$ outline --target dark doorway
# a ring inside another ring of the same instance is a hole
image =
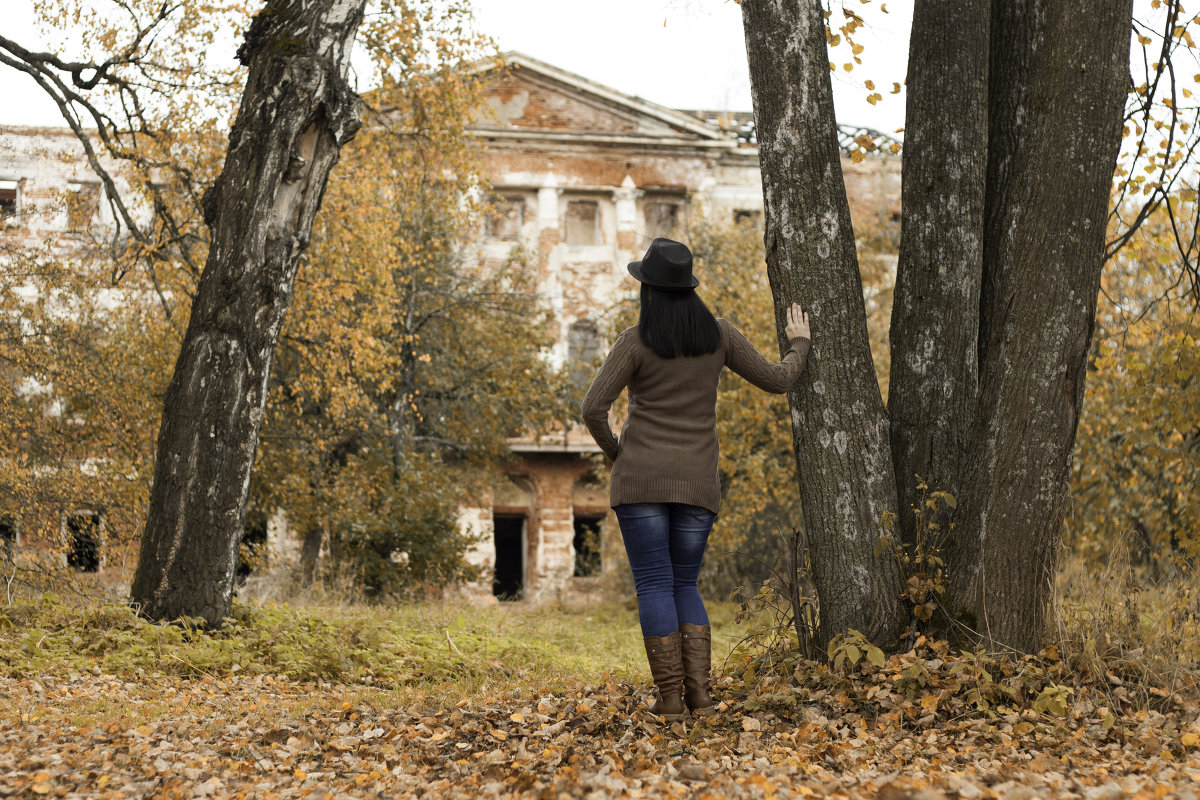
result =
[[[95,512],[81,512],[67,516],[65,525],[68,549],[67,556],[67,566],[82,572],[99,572],[101,560],[100,514]]]
[[[259,566],[266,552],[268,529],[267,515],[260,511],[247,511],[244,531],[239,550],[239,555],[235,578],[239,585],[243,584],[248,576]]]
[[[575,554],[574,577],[589,577],[599,575],[602,567],[601,552],[600,526],[604,518],[603,516],[577,514],[574,519],[574,538],[573,542]]]
[[[520,600],[523,593],[525,573],[526,529],[526,517],[522,515],[495,515],[494,520],[494,538],[496,557],[493,584],[493,594],[502,601]]]

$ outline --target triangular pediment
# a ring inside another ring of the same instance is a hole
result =
[[[480,65],[479,69],[485,76],[484,96],[486,109],[477,116],[472,126],[478,130],[500,130],[589,135],[611,135],[679,139],[716,140],[728,138],[728,133],[693,116],[628,95],[519,53],[507,53],[498,60]]]

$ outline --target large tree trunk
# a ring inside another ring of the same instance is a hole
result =
[[[978,360],[980,373],[979,399],[973,418],[972,451],[964,477],[959,506],[958,545],[950,552],[953,610],[987,640],[1032,652],[1041,646],[1054,574],[1101,271],[1108,203],[1119,144],[1128,71],[1131,1],[995,0],[990,36],[988,166]]]
[[[359,129],[361,101],[345,82],[353,43],[366,0],[270,0],[250,26],[239,56],[250,68],[223,171],[205,197],[205,217],[212,231],[212,246],[200,281],[175,371],[165,396],[148,519],[130,597],[144,615],[158,620],[192,615],[218,626],[229,613],[233,578],[273,352],[292,291],[299,256],[306,246],[327,179],[341,148]]]
[[[959,478],[967,452],[978,383],[977,352],[987,164],[989,0],[917,0],[914,10],[908,67],[906,120],[902,180],[902,230],[890,330],[891,360],[888,401],[902,540],[915,541],[915,517],[908,509],[919,504],[918,475],[933,489],[959,494]]]
[[[896,508],[888,425],[869,349],[862,289],[848,204],[839,160],[823,16],[819,0],[742,0],[743,18],[750,70],[766,212],[766,258],[780,331],[786,307],[795,300],[810,311],[814,345],[798,386],[790,394],[800,490],[820,607],[819,637],[823,644],[837,633],[854,627],[876,642],[895,642],[905,624],[898,569],[890,553],[874,556],[881,515]]]
[[[950,613],[992,642],[1032,651],[1042,643],[1099,282],[1109,189],[1119,143],[1132,11],[1130,0],[1091,4],[1037,0],[918,0],[913,23],[903,189],[904,221],[892,327],[891,433],[874,383],[849,218],[836,149],[824,25],[818,0],[743,0],[743,10],[766,204],[768,265],[778,315],[792,299],[811,304],[815,342],[804,379],[791,397],[801,490],[821,605],[822,639],[854,626],[886,646],[905,621],[894,564],[870,557],[875,521],[900,500],[905,538],[911,539],[917,475],[958,495],[957,527],[949,553]]]

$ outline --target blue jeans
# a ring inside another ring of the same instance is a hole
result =
[[[709,620],[697,587],[697,582],[708,538],[716,516],[709,509],[681,503],[637,503],[614,506],[635,582],[643,637],[666,636],[678,630],[680,623],[708,625]]]

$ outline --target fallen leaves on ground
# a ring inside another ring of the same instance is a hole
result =
[[[1072,708],[1063,717],[1026,711],[995,716],[920,720],[885,714],[862,715],[850,695],[798,685],[777,690],[793,693],[795,703],[772,701],[751,712],[733,699],[734,677],[722,677],[716,694],[724,699],[716,715],[664,724],[644,711],[649,688],[613,680],[563,695],[526,688],[455,699],[451,686],[442,705],[432,697],[394,708],[386,691],[364,687],[296,682],[263,675],[186,680],[156,675],[142,679],[91,674],[0,680],[0,795],[24,797],[438,797],[612,798],[658,796],[701,798],[827,797],[932,800],[939,798],[1192,798],[1200,773],[1200,723],[1195,710],[1137,711],[1109,725],[1099,709]]]

